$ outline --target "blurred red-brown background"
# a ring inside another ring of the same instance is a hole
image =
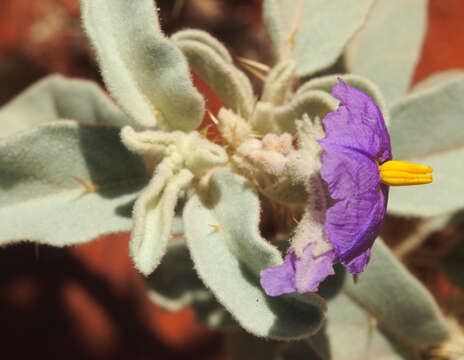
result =
[[[143,279],[134,269],[128,256],[128,234],[104,236],[90,244],[74,248],[58,249],[30,244],[21,244],[0,249],[0,331],[2,359],[9,359],[147,359],[225,359],[221,352],[222,336],[194,324],[192,312],[188,309],[174,314],[168,313],[153,305],[147,298]],[[0,5],[0,106],[34,81],[49,73],[57,72],[67,75],[101,80],[88,43],[80,27],[78,0],[1,0]],[[158,1],[164,30],[169,33],[184,27],[196,27],[210,31],[227,45],[233,54],[264,61],[269,55],[260,15],[261,1],[231,0]],[[452,68],[464,68],[464,21],[464,2],[460,0],[429,0],[429,25],[421,59],[413,80],[417,82],[435,72]],[[417,267],[413,268],[444,306],[451,300],[463,304],[463,294],[435,269]],[[196,79],[197,84],[207,97],[207,106],[215,113],[221,104],[200,80]],[[436,236],[427,240],[423,247],[435,247],[437,240]],[[458,236],[459,229],[447,235],[455,240]],[[388,223],[394,224],[396,219],[390,219]],[[462,311],[453,315],[463,316]]]

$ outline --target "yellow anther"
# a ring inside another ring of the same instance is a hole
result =
[[[432,183],[433,178],[430,173],[434,170],[431,167],[423,165],[393,160],[392,161],[388,161],[379,166],[381,179],[383,183],[392,186],[415,185]]]

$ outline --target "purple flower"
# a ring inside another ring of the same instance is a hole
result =
[[[327,114],[323,121],[326,137],[319,141],[323,149],[322,158],[321,176],[328,184],[330,195],[337,202],[327,211],[325,226],[326,233],[336,251],[338,259],[352,274],[360,273],[365,269],[370,257],[370,249],[379,233],[385,216],[389,187],[381,182],[379,165],[392,159],[390,139],[382,114],[373,100],[366,94],[359,90],[348,86],[340,78],[338,83],[333,87],[332,95],[341,102],[337,111]]]
[[[269,267],[261,272],[260,282],[268,295],[274,296],[297,291],[300,293],[311,292],[317,292],[319,283],[328,276],[334,274],[333,263],[336,256],[334,249],[316,257],[313,253],[315,243],[310,243],[305,248],[301,257],[297,257],[293,249],[287,253],[284,263],[279,266]]]
[[[348,86],[339,78],[339,83],[333,86],[332,95],[341,102],[338,111],[327,114],[323,121],[326,137],[318,141],[323,149],[322,156],[321,177],[327,183],[332,203],[325,215],[324,232],[334,249],[315,255],[312,242],[307,245],[300,257],[296,256],[293,248],[287,255],[283,265],[267,268],[261,272],[261,283],[267,294],[273,296],[295,291],[301,292],[316,291],[319,283],[327,276],[333,274],[332,262],[341,262],[353,275],[363,272],[369,261],[373,242],[379,234],[386,213],[389,185],[409,185],[430,183],[432,180],[431,167],[396,161],[390,161],[392,157],[389,135],[382,114],[373,100],[366,94],[359,90]]]

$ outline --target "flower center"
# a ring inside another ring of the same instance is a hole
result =
[[[430,173],[434,170],[428,166],[400,161],[392,160],[386,162],[379,166],[380,176],[383,183],[387,185],[394,186],[412,185],[427,184],[433,181],[432,175]]]

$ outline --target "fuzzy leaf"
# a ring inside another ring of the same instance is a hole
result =
[[[196,29],[186,29],[177,32],[171,35],[171,39],[175,42],[186,40],[191,40],[199,42],[205,45],[212,50],[218,55],[227,63],[232,64],[233,60],[225,46],[215,38],[205,31]]]
[[[426,30],[427,12],[427,0],[378,0],[369,14],[366,24],[349,45],[346,54],[346,66],[350,72],[364,76],[375,82],[390,101],[394,101],[402,96],[408,91],[416,65],[419,59]]]
[[[280,339],[299,338],[317,331],[322,320],[325,306],[318,296],[306,297],[294,294],[275,298],[266,296],[259,284],[259,272],[266,267],[281,264],[283,260],[279,251],[260,236],[258,228],[260,210],[258,197],[252,187],[243,177],[221,170],[215,173],[211,180],[209,193],[202,201],[198,195],[191,196],[184,210],[185,235],[195,267],[200,277],[217,298],[240,324],[245,329],[255,335],[265,337]]]
[[[193,174],[188,169],[182,169],[178,172],[174,172],[174,169],[169,158],[165,158],[162,163],[158,165],[154,176],[135,203],[133,215],[134,223],[130,245],[130,253],[136,268],[145,275],[151,274],[159,264],[166,251],[169,238],[171,234],[173,220],[175,215],[175,209],[180,191],[190,183],[193,178]]]
[[[453,81],[458,77],[464,75],[464,71],[459,69],[454,69],[450,70],[447,70],[440,72],[435,73],[427,77],[427,78],[416,84],[412,87],[411,92],[425,91],[426,90],[432,89],[436,86],[439,86],[449,81]]]
[[[285,101],[288,92],[291,88],[292,84],[295,79],[296,62],[292,60],[288,60],[280,63],[275,66],[269,73],[264,84],[263,90],[263,94],[260,101],[272,103],[274,105],[282,105]]]
[[[330,94],[334,85],[338,83],[339,76],[348,85],[356,88],[366,93],[373,98],[383,115],[387,127],[390,127],[390,112],[385,98],[377,85],[376,85],[367,78],[353,74],[337,74],[333,75],[325,76],[313,79],[304,83],[296,92],[296,96],[300,96],[305,93],[316,90],[324,91]]]
[[[275,56],[279,61],[292,57],[298,64],[296,74],[301,77],[313,74],[334,64],[347,43],[364,22],[373,0],[358,0],[354,2],[347,0],[313,0],[309,1],[301,0],[264,0],[263,5],[263,19],[271,39]]]
[[[190,65],[198,74],[214,91],[227,107],[247,118],[252,110],[254,99],[253,91],[250,82],[246,76],[232,64],[230,57],[225,48],[219,42],[206,32],[198,31],[186,30],[174,34],[172,38],[186,57]]]
[[[345,294],[340,294],[327,303],[329,307],[326,326],[318,333],[314,336],[308,339],[308,343],[316,353],[318,353],[320,359],[349,360],[368,359],[391,360],[414,360],[412,350],[407,350],[392,340],[387,337],[380,331],[376,327],[372,317]]]
[[[59,75],[52,75],[44,78],[28,88],[0,109],[0,138],[6,137],[21,131],[29,130],[40,124],[61,119],[68,119],[90,124],[103,124],[119,126],[134,125],[133,121],[124,114],[94,82],[85,80],[70,79]]]
[[[329,112],[336,110],[338,102],[329,94],[323,91],[314,90],[295,95],[289,103],[279,106],[274,106],[270,103],[258,102],[254,112],[252,122],[254,129],[262,133],[272,132],[277,133],[287,132],[292,134],[296,134],[296,121],[302,119],[304,114],[313,119],[317,118],[321,119]]]
[[[157,15],[157,10],[153,0],[80,0],[84,27],[93,45],[106,84],[112,95],[134,120],[146,127],[158,126],[167,130],[179,129],[186,131],[193,130],[201,123],[204,112],[204,100],[193,86],[186,60],[172,42],[162,35]]]
[[[398,261],[382,241],[378,238],[372,250],[371,260],[366,270],[360,277],[356,285],[348,278],[343,289],[347,295],[369,313],[376,317],[380,326],[403,342],[412,345],[428,345],[440,342],[448,338],[449,334],[446,323],[437,305],[432,297],[428,292]]]
[[[464,208],[464,197],[460,195],[462,191],[461,179],[456,172],[464,156],[464,149],[463,145],[464,131],[461,122],[461,118],[464,111],[464,104],[461,100],[464,96],[464,75],[422,91],[418,91],[393,104],[391,108],[392,112],[391,140],[394,157],[399,160],[403,160],[427,164],[434,169],[434,181],[430,184],[418,187],[401,187],[393,189],[390,193],[389,205],[388,210],[397,214],[421,216],[432,216],[454,211]]]
[[[0,230],[0,245],[22,240],[29,240],[57,246],[62,246],[87,242],[106,233],[128,231],[132,227],[131,213],[133,201],[147,179],[144,163],[140,158],[130,153],[120,142],[119,129],[100,125],[88,126],[65,120],[58,122],[42,125],[29,132],[14,136],[7,141],[0,142],[0,216],[2,223]]]

